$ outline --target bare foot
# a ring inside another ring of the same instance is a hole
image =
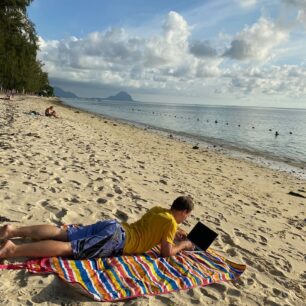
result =
[[[12,241],[8,240],[2,244],[0,248],[0,258],[9,258],[13,256],[16,246]]]
[[[12,225],[8,224],[9,225],[4,225],[4,226],[0,228],[0,240],[6,240],[12,237],[9,235],[11,234],[14,228]]]

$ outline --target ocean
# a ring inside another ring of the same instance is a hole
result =
[[[65,104],[98,114],[163,131],[200,143],[204,143],[220,147],[233,152],[245,153],[249,156],[270,160],[297,167],[300,171],[306,170],[306,109],[274,108],[244,107],[232,106],[189,105],[162,103],[153,103],[118,101],[105,101],[99,102],[88,99],[61,99]]]

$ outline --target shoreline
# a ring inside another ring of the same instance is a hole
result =
[[[65,103],[66,102],[57,97],[60,104],[86,113],[122,123],[128,124],[137,128],[159,134],[169,138],[169,134],[176,137],[172,137],[179,141],[185,142],[193,146],[197,145],[202,149],[208,149],[228,156],[239,160],[240,159],[254,163],[254,164],[290,174],[306,181],[306,168],[304,163],[292,160],[289,160],[284,157],[278,157],[267,154],[257,151],[255,152],[248,149],[229,144],[217,139],[210,139],[207,137],[199,136],[167,129],[161,128],[148,124],[140,123],[135,121],[124,119],[90,111],[83,108],[79,108]]]
[[[188,232],[199,220],[220,234],[211,248],[230,260],[247,265],[247,269],[237,282],[222,283],[156,297],[136,298],[139,306],[172,304],[178,306],[196,303],[202,305],[251,305],[302,305],[306,297],[304,287],[306,269],[304,264],[306,186],[304,181],[290,174],[259,166],[249,161],[236,159],[219,152],[205,148],[196,150],[188,143],[114,120],[61,104],[57,99],[24,96],[0,103],[1,146],[0,155],[0,199],[1,203],[0,226],[9,222],[19,225],[29,225],[45,223],[56,224],[89,224],[102,219],[116,219],[120,221],[134,222],[149,209],[157,205],[167,208],[178,195],[190,195],[194,200],[195,207],[190,217],[181,227]],[[3,304],[57,305],[63,303],[85,303],[92,306],[96,304],[64,284],[53,275],[33,277],[12,271],[1,271],[0,300]],[[29,115],[31,110],[41,113],[50,105],[54,105],[60,119]],[[128,300],[121,305],[130,305]]]

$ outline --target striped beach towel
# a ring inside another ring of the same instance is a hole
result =
[[[63,280],[77,287],[97,301],[111,301],[120,300],[147,295],[156,295],[208,285],[214,283],[218,283],[237,279],[242,274],[246,267],[229,261],[221,257],[214,252],[210,250],[206,252],[200,251],[184,251],[175,256],[164,258],[160,257],[158,250],[155,248],[143,255],[131,256],[121,256],[108,258],[81,260],[72,260],[59,257],[46,258],[38,260],[30,260],[25,264],[28,271],[35,273],[55,273]]]

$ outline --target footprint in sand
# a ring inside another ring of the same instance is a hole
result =
[[[246,234],[245,234],[238,229],[236,228],[234,228],[235,234],[236,236],[244,238],[245,240],[251,243],[255,243],[256,241],[256,240],[250,237]],[[253,235],[256,237],[256,236],[254,233]]]
[[[117,210],[115,215],[122,221],[125,222],[128,220],[128,215],[124,212],[120,210]]]
[[[276,288],[272,288],[274,289],[272,290],[274,295],[281,298],[286,298],[288,297],[288,293],[285,292]]]
[[[124,193],[123,192],[119,186],[115,185],[113,187],[115,193],[120,194]]]
[[[201,292],[205,297],[217,302],[218,301],[220,301],[220,297],[213,295],[216,293],[212,292],[211,293],[211,289],[210,287],[210,292],[208,292],[208,287],[207,289],[201,288],[200,289]]]
[[[226,250],[226,253],[230,255],[232,257],[238,256],[237,255],[237,253],[235,249],[233,248],[228,248],[230,249]]]
[[[99,198],[95,201],[99,204],[105,204],[108,200],[104,198]]]
[[[54,180],[57,182],[55,183],[62,184],[63,182],[60,177],[56,177]]]
[[[263,245],[267,245],[268,240],[264,237],[260,235],[259,236],[259,237],[261,241],[259,243]]]
[[[62,219],[67,213],[67,209],[64,208],[62,209],[57,213],[55,215],[57,218]]]
[[[241,291],[238,291],[240,290],[230,288],[229,290],[228,288],[227,294],[231,296],[237,297],[241,296]]]

